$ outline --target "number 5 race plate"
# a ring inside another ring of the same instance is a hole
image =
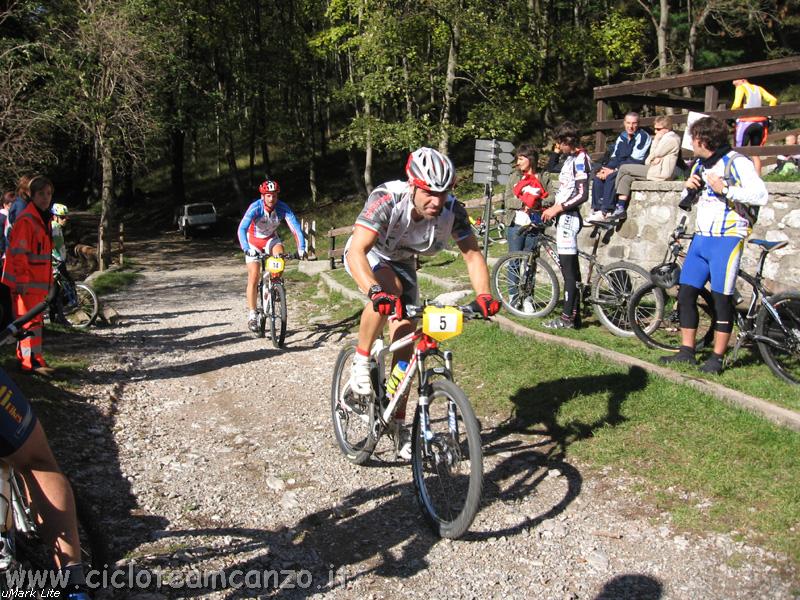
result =
[[[462,330],[463,316],[460,310],[455,307],[436,307],[430,306],[425,308],[423,315],[423,324],[422,328],[424,333],[439,341],[443,341],[461,334]]]

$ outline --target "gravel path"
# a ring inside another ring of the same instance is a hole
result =
[[[90,402],[79,420],[89,435],[70,469],[82,499],[96,511],[95,524],[118,568],[117,583],[138,579],[138,589],[105,591],[109,598],[230,598],[279,597],[388,598],[752,598],[793,598],[800,588],[784,558],[721,535],[700,536],[673,529],[668,515],[647,504],[632,490],[640,483],[612,470],[598,471],[580,463],[545,437],[516,434],[513,423],[484,423],[485,489],[483,505],[467,539],[455,542],[438,540],[425,528],[414,497],[410,465],[391,462],[384,441],[373,464],[359,468],[346,462],[335,446],[328,409],[331,372],[344,333],[304,319],[308,307],[290,297],[288,348],[274,351],[268,340],[257,340],[244,330],[243,265],[213,241],[187,243],[170,238],[131,244],[139,262],[150,256],[142,282],[111,301],[124,320],[119,326],[99,331],[90,379],[79,392]],[[220,587],[222,577],[241,589]],[[160,572],[163,586],[154,586]]]

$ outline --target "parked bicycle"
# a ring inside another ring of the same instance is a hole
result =
[[[340,353],[335,366],[331,396],[332,417],[335,436],[342,452],[354,464],[363,464],[368,460],[382,435],[387,432],[399,403],[410,391],[416,379],[418,398],[412,429],[412,471],[419,504],[426,519],[436,533],[444,538],[458,538],[467,531],[477,512],[482,493],[483,471],[480,429],[467,396],[453,381],[453,351],[439,349],[439,342],[461,334],[463,319],[484,318],[468,306],[448,306],[427,302],[421,306],[407,305],[404,313],[410,318],[422,317],[421,328],[386,346],[381,338],[372,345],[370,357],[373,394],[366,396],[354,394],[350,388],[350,367],[355,350],[355,344],[347,345]],[[394,393],[386,393],[386,365],[392,353],[414,344],[414,351],[407,368]],[[395,456],[399,450],[399,436],[395,437]]]
[[[493,216],[489,222],[489,245],[494,243],[507,244],[506,233],[506,227],[503,218],[505,214],[505,209],[499,209],[494,211]],[[469,216],[470,225],[474,234],[482,245],[486,231],[486,224],[481,216],[476,218]]]
[[[685,256],[684,242],[692,239],[694,234],[686,232],[686,216],[684,215],[671,235],[662,263],[651,269],[649,282],[637,289],[631,297],[628,308],[628,320],[636,337],[651,348],[674,352],[678,352],[681,342],[678,300],[678,284],[681,265]],[[715,313],[712,293],[706,288],[701,288],[697,303],[699,317],[696,350],[713,345]]]
[[[94,291],[86,284],[74,282],[66,269],[65,264],[63,262],[54,264],[53,274],[54,284],[57,289],[57,293],[50,304],[50,322],[61,324],[71,328],[82,329],[90,327],[96,320],[99,313],[99,301]]]
[[[736,310],[736,324],[739,331],[734,346],[731,362],[735,362],[740,347],[755,343],[761,356],[774,375],[791,384],[800,384],[800,292],[795,290],[783,292],[773,295],[765,286],[763,280],[763,270],[767,256],[771,252],[785,247],[789,241],[771,241],[754,239],[747,242],[761,249],[758,266],[754,276],[740,269],[738,275],[739,281],[743,281],[750,288],[749,299],[746,311]],[[749,297],[745,292],[743,299]]]
[[[552,223],[541,223],[520,228],[520,235],[531,230],[538,232],[533,249],[529,252],[512,252],[499,259],[492,269],[491,280],[493,294],[500,299],[505,309],[518,317],[544,317],[553,311],[560,297],[560,285],[554,269],[542,256],[543,251],[560,269],[556,240],[544,231]],[[578,282],[579,311],[585,313],[593,311],[598,320],[615,335],[623,337],[634,337],[627,317],[628,303],[634,291],[650,279],[646,269],[627,261],[619,261],[604,266],[597,257],[600,242],[608,243],[618,223],[599,223],[594,225],[590,238],[594,239],[591,254],[579,249],[578,254],[583,263],[580,268],[584,279]]]
[[[0,590],[6,598],[6,591],[17,590],[17,594],[34,592],[20,592],[19,587],[34,584],[29,580],[22,580],[20,570],[41,573],[48,572],[55,573],[52,561],[53,548],[47,547],[39,535],[41,514],[34,510],[30,503],[30,495],[23,479],[6,460],[0,459]],[[54,300],[57,290],[53,288],[47,298],[28,312],[12,322],[0,332],[0,344],[11,342],[26,335],[23,325],[47,309]],[[88,521],[78,514],[78,530],[81,548],[81,560],[87,569],[95,559],[102,564],[102,557],[95,549],[83,523]],[[21,393],[10,380],[3,386],[6,404],[12,395]],[[66,598],[88,598],[87,594],[70,592]],[[46,584],[61,585],[67,583],[48,580]],[[12,586],[15,577],[18,585]],[[32,443],[30,437],[26,443]],[[38,469],[46,468],[39,465]]]
[[[258,322],[258,329],[256,336],[264,338],[268,323],[273,347],[279,348],[284,345],[287,325],[287,316],[286,293],[284,279],[285,259],[297,258],[297,254],[281,254],[276,257],[262,252],[260,256],[262,276],[258,284],[256,306]]]

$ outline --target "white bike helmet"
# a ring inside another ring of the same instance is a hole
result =
[[[454,181],[455,171],[453,164],[448,157],[431,148],[423,147],[416,150],[410,154],[406,166],[406,171],[410,183],[415,186],[433,192],[442,192],[451,189]]]
[[[51,207],[51,212],[54,216],[65,217],[68,215],[68,209],[66,205],[58,203],[54,203]]]

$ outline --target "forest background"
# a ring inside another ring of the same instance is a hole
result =
[[[74,208],[97,203],[106,228],[112,224],[118,206],[141,201],[148,195],[167,205],[207,199],[242,208],[265,173],[281,179],[287,197],[307,206],[364,193],[384,176],[397,178],[405,151],[425,143],[453,155],[457,165],[470,164],[474,138],[490,137],[546,144],[549,131],[565,118],[587,127],[594,117],[593,86],[793,55],[800,53],[800,0],[225,0],[0,0],[0,179],[8,190],[22,173],[45,172],[55,180],[58,200]],[[797,73],[764,83],[781,101],[800,100]],[[217,178],[213,192],[201,186],[211,175]],[[642,107],[617,105],[616,112]],[[160,189],[142,191],[147,181]]]

